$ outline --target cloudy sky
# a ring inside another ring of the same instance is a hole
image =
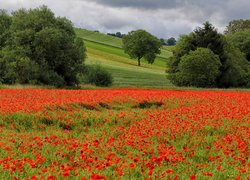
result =
[[[98,30],[104,33],[111,32],[109,33],[118,32],[126,33],[129,31],[137,29],[144,29],[159,37],[160,38],[177,37],[181,34],[187,34],[207,20],[211,22],[221,33],[230,20],[235,19],[243,19],[250,18],[250,13],[249,9],[250,5],[250,0],[0,0],[0,9],[5,9],[10,12],[20,8],[33,8],[42,5],[47,5],[58,16],[64,16],[70,19],[76,27],[80,27],[93,30]]]

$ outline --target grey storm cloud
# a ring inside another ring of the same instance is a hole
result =
[[[75,26],[93,30],[98,30],[105,33],[110,32],[119,32],[126,33],[129,31],[137,29],[144,29],[159,37],[166,38],[173,36],[177,38],[181,34],[187,34],[197,27],[202,25],[206,21],[210,21],[221,33],[230,20],[237,19],[245,19],[250,18],[250,13],[249,9],[250,5],[250,0],[52,0],[0,0],[0,9],[5,9],[9,11],[14,11],[20,8],[34,8],[42,5],[46,5],[58,16],[65,16],[73,22]]]
[[[149,9],[162,8],[172,8],[177,7],[178,4],[181,4],[181,0],[93,0],[96,2],[105,5],[119,7],[124,7],[141,8]]]

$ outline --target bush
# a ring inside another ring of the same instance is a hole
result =
[[[210,50],[206,48],[198,48],[197,50],[193,51],[192,51],[188,54],[183,56],[181,59],[179,66],[179,72],[177,73],[176,82],[178,85],[185,86],[208,87],[214,87],[216,82],[216,78],[217,78],[220,72],[219,69],[221,65],[219,57],[216,55]]]
[[[53,86],[60,88],[66,85],[66,81],[65,83],[64,78],[57,73],[51,70],[50,71],[46,65],[46,64],[45,62],[43,67],[39,67],[39,71],[38,84],[40,83],[48,85]]]
[[[31,82],[32,81],[36,80],[38,76],[38,72],[39,66],[38,64],[32,61],[28,58],[26,57],[22,57],[24,58],[19,58],[16,62],[16,71],[18,76],[17,77],[17,81],[22,84],[26,84]]]
[[[99,65],[94,65],[90,66],[87,66],[85,72],[85,76],[82,77],[82,79],[85,83],[89,83],[94,84],[97,86],[111,86],[113,82],[113,79],[110,73],[108,72]]]
[[[63,77],[59,75],[55,72],[51,71],[49,75],[49,80],[48,85],[50,85],[60,88],[64,86],[65,86],[66,82],[65,82]]]

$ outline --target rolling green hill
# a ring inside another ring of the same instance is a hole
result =
[[[161,54],[157,56],[154,65],[149,64],[144,60],[142,60],[142,66],[140,67],[137,66],[137,61],[131,58],[126,54],[124,52],[122,48],[122,40],[119,38],[92,31],[81,29],[76,28],[75,31],[78,37],[82,38],[87,48],[87,55],[86,64],[99,64],[104,67],[107,71],[111,72],[114,79],[113,87],[152,87],[161,88],[172,87],[173,85],[167,80],[165,71],[166,69],[166,63],[172,55],[170,48],[165,46],[161,50]]]

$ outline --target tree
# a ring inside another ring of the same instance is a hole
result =
[[[162,38],[159,40],[161,41],[161,45],[167,45],[166,40]]]
[[[84,82],[94,84],[97,86],[111,86],[113,82],[113,78],[111,74],[106,70],[99,65],[97,64],[89,66],[86,66],[85,72],[86,70],[86,72],[83,77],[82,76]]]
[[[121,38],[122,38],[122,36],[121,32],[116,32],[116,37]]]
[[[214,53],[220,56],[220,58],[223,58],[224,54],[224,46],[226,43],[226,42],[222,34],[218,33],[211,23],[207,22],[206,21],[203,25],[203,27],[198,27],[198,28],[194,30],[195,36],[195,42],[197,47],[202,47],[211,49]]]
[[[229,43],[225,45],[225,49],[226,61],[224,64],[223,75],[218,77],[217,82],[218,86],[227,87],[225,88],[232,87],[250,87],[250,64],[246,59],[244,53],[243,53],[237,48],[236,48]]]
[[[181,60],[179,66],[179,71],[177,75],[178,80],[177,78],[178,85],[202,87],[214,87],[216,83],[216,80],[219,74],[220,73],[219,68],[221,65],[219,57],[213,53],[210,49],[206,48],[198,48],[198,49],[187,54],[181,57]]]
[[[180,38],[173,51],[173,55],[168,62],[168,69],[165,71],[168,73],[168,77],[172,83],[177,84],[174,82],[178,81],[176,79],[176,75],[179,70],[178,68],[179,62],[180,64],[181,57],[187,54],[191,51],[193,51],[197,49],[196,43],[195,40],[195,35],[193,32],[188,35],[181,35]]]
[[[121,38],[124,36],[125,36],[125,34],[121,34],[121,32],[118,32],[114,33],[107,33],[107,35],[116,37]]]
[[[14,64],[12,66],[17,74],[16,81],[20,81],[22,83],[35,80],[40,83],[60,86],[67,85],[73,85],[78,84],[77,74],[79,73],[83,65],[83,62],[86,56],[86,49],[82,40],[76,37],[72,23],[67,18],[56,17],[52,11],[45,6],[29,10],[23,9],[14,12],[11,18],[12,22],[9,28],[10,36],[8,43],[4,48],[4,51],[0,52],[0,56],[2,64],[1,67],[7,67],[10,63]],[[32,76],[34,75],[33,69],[36,68],[36,76]],[[2,74],[4,82],[6,76]],[[7,54],[13,55],[11,57]],[[27,77],[20,77],[27,75]]]
[[[249,29],[250,27],[250,20],[248,19],[246,20],[241,19],[237,20],[234,20],[230,21],[228,27],[227,25],[225,32],[223,33],[228,34],[232,34],[240,30],[247,29]]]
[[[174,37],[170,37],[172,38],[167,39],[167,44],[168,46],[172,46],[176,45],[176,41],[177,42],[175,38]]]
[[[244,30],[240,30],[232,34],[227,35],[227,37],[228,41],[232,43],[235,46],[241,50],[245,55],[246,59],[250,62],[250,29],[242,29]]]
[[[155,37],[149,33],[144,30],[135,30],[137,31],[132,31],[127,34],[129,35],[124,36],[122,40],[123,40],[123,46],[125,53],[126,53],[132,58],[137,58],[138,62],[138,66],[142,65],[141,64],[141,59],[144,57],[147,61],[147,62],[151,64],[153,63],[155,59],[157,54],[160,54],[160,50],[161,44],[160,40],[159,40]]]
[[[217,78],[215,83],[217,87],[230,87],[245,86],[249,80],[249,74],[250,68],[249,64],[240,51],[232,46],[231,44],[227,42],[225,37],[221,34],[219,34],[215,28],[208,22],[203,24],[203,27],[198,28],[188,35],[182,36],[177,44],[173,53],[173,57],[170,60],[168,64],[169,66],[167,70],[168,76],[172,83],[179,85],[184,85],[184,83],[180,83],[179,79],[180,69],[180,64],[182,57],[188,54],[192,51],[194,51],[198,48],[207,48],[211,50],[215,55],[218,55],[221,65],[219,70],[220,72]]]

